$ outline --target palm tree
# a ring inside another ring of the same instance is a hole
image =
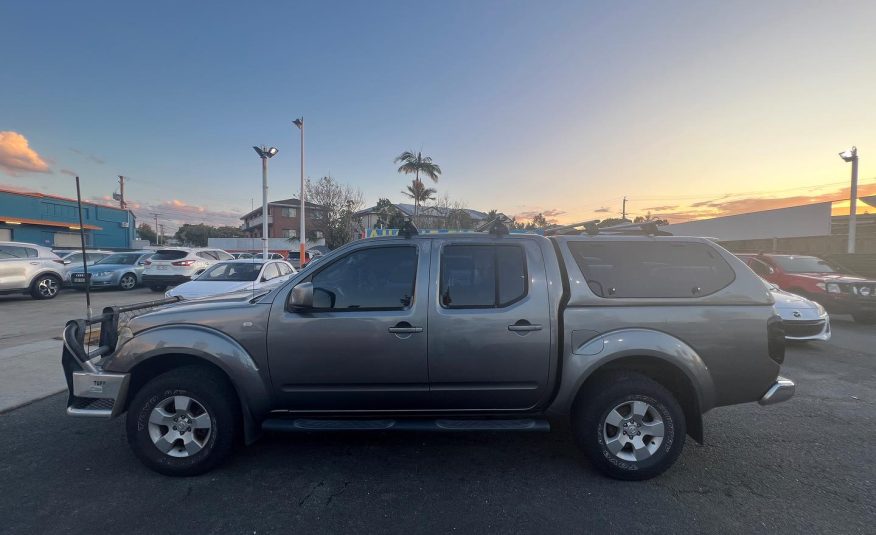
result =
[[[422,155],[421,152],[405,151],[396,158],[393,162],[402,164],[398,169],[398,173],[409,174],[416,174],[412,184],[407,188],[411,194],[413,194],[417,191],[432,191],[433,195],[436,191],[431,188],[425,188],[420,179],[420,173],[430,178],[437,183],[438,179],[442,172],[440,166],[432,161],[431,157]],[[415,200],[415,219],[418,215],[420,202],[419,198],[408,193],[402,192]]]
[[[433,188],[426,188],[422,181],[415,179],[412,184],[406,187],[406,191],[402,191],[402,194],[414,200],[415,206],[415,218],[418,216],[419,206],[427,201],[435,199],[435,194],[437,191]]]

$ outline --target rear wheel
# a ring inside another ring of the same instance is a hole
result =
[[[218,374],[198,366],[188,366],[171,371],[154,378],[140,389],[129,406],[126,424],[128,442],[137,457],[148,467],[165,475],[178,476],[193,476],[209,471],[227,458],[231,453],[239,421],[239,414],[232,389],[224,378]]]
[[[56,297],[61,287],[61,280],[56,276],[49,274],[44,274],[38,276],[33,282],[31,286],[31,294],[34,299],[42,300],[51,299]]]
[[[137,280],[134,274],[129,273],[122,276],[119,282],[119,286],[121,290],[126,291],[131,290],[135,288],[137,284]]]
[[[593,392],[586,394],[580,398],[573,414],[573,428],[577,441],[595,467],[610,477],[626,480],[644,480],[658,475],[670,467],[677,459],[683,448],[686,432],[685,421],[682,409],[672,394],[660,384],[641,374],[631,372],[608,375],[592,388]]]

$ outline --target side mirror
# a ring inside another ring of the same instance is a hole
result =
[[[297,285],[291,290],[287,303],[287,310],[296,310],[309,309],[313,307],[313,285],[309,282],[304,282]]]

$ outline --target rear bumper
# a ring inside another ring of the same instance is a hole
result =
[[[165,286],[176,285],[191,281],[192,280],[191,276],[183,275],[165,275],[143,274],[142,277],[142,282],[144,286],[159,285]]]
[[[758,402],[761,405],[771,405],[785,401],[793,397],[795,390],[795,383],[789,379],[779,376],[773,384]]]

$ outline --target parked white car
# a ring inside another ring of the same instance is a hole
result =
[[[165,248],[157,250],[146,263],[142,278],[143,285],[157,292],[166,290],[168,286],[173,286],[190,281],[210,267],[221,261],[234,259],[232,255],[221,249],[209,248]]]
[[[66,285],[70,283],[71,272],[75,269],[83,267],[83,253],[79,250],[53,250],[61,259],[63,263],[63,281]],[[90,266],[113,253],[112,251],[98,250],[91,250],[87,249],[85,253],[86,264]]]
[[[61,289],[63,278],[63,264],[61,259],[54,253],[49,248],[28,243],[12,242],[0,242],[0,294],[23,293],[30,293],[34,299],[53,299]]]
[[[173,297],[178,296],[184,299],[193,299],[244,290],[257,290],[287,281],[297,271],[287,262],[283,261],[254,259],[224,261],[216,264],[207,269],[193,280],[182,284],[166,292],[166,297]]]
[[[818,340],[825,341],[831,339],[831,332],[829,315],[822,305],[799,295],[782,290],[777,286],[765,280],[775,301],[774,307],[782,319],[785,331],[785,339],[792,341],[814,341]]]

